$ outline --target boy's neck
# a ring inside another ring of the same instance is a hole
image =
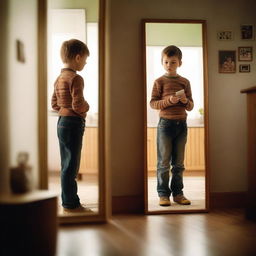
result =
[[[63,67],[66,68],[71,69],[75,71],[76,71],[76,67],[73,65],[71,64],[73,63],[64,63]]]
[[[165,76],[170,77],[177,77],[180,76],[176,73],[178,72],[167,72],[166,71]]]

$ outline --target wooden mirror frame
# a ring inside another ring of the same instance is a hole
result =
[[[104,99],[105,91],[104,87],[105,79],[104,67],[105,65],[105,53],[104,49],[105,45],[105,8],[106,0],[99,0],[99,57],[99,121],[98,144],[98,152],[99,173],[98,177],[99,195],[98,204],[99,202],[99,209],[98,214],[73,216],[62,216],[58,217],[60,224],[75,223],[100,222],[104,222],[108,219],[106,185],[105,162],[105,143],[104,130],[105,124],[104,107],[105,103]],[[38,144],[39,166],[39,189],[48,189],[48,169],[47,162],[48,164],[47,153],[47,53],[47,0],[38,0],[38,135],[39,139]]]
[[[207,41],[206,22],[205,20],[177,19],[143,19],[141,24],[142,26],[142,53],[143,73],[144,95],[144,210],[145,214],[155,214],[178,213],[201,212],[209,212],[209,178],[210,174],[209,165],[209,154],[208,150],[209,146],[209,122],[208,118],[209,114],[208,105],[208,81],[207,48]],[[147,85],[146,62],[146,23],[174,23],[201,24],[202,26],[203,57],[203,66],[204,98],[204,138],[205,168],[205,209],[195,209],[173,210],[165,210],[149,211],[148,206],[148,169],[147,148],[148,150],[147,141]]]

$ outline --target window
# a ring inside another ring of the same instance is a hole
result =
[[[200,116],[199,108],[203,108],[204,97],[203,96],[203,56],[202,47],[179,47],[183,54],[181,67],[178,70],[178,74],[185,77],[189,80],[191,85],[192,95],[194,102],[194,109],[188,112],[188,125],[193,124],[199,122]],[[165,72],[161,63],[161,53],[165,46],[147,46],[146,50],[147,52],[147,89],[148,125],[153,127],[157,126],[158,119],[159,119],[157,111],[150,108],[149,103],[151,98],[151,94],[154,80],[163,75]]]

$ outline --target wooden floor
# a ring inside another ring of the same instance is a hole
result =
[[[78,194],[80,198],[81,203],[85,205],[85,206],[93,212],[83,213],[82,214],[83,215],[87,215],[96,214],[98,213],[98,194],[99,192],[97,180],[97,176],[93,175],[91,176],[89,175],[85,176],[84,174],[82,179],[77,181],[78,187]],[[49,190],[56,193],[58,196],[58,216],[82,215],[81,214],[65,213],[61,205],[61,188],[59,175],[55,174],[50,174],[49,177]]]
[[[192,201],[191,205],[187,206],[182,206],[172,202],[172,205],[169,207],[165,207],[159,206],[159,200],[156,189],[156,185],[157,181],[156,177],[152,175],[148,177],[148,208],[149,212],[161,211],[184,210],[194,210],[205,209],[205,176],[184,176],[184,192],[187,197]],[[82,180],[77,180],[78,186],[78,192],[81,202],[87,206],[92,212],[85,213],[85,215],[90,215],[93,213],[98,214],[98,193],[97,176],[84,175]],[[63,216],[70,215],[70,213],[65,213],[61,205],[61,200],[60,195],[61,191],[60,186],[60,180],[59,176],[55,174],[54,175],[50,174],[49,177],[49,189],[54,192],[58,194],[58,215]]]
[[[256,256],[256,223],[245,220],[244,215],[242,210],[233,209],[206,213],[155,215],[146,216],[140,215],[136,216],[132,215],[128,216],[114,216],[110,222],[106,224],[94,224],[75,226],[61,226],[59,230],[58,241],[58,248],[56,256]]]
[[[163,211],[184,210],[203,210],[206,208],[205,195],[205,177],[203,176],[196,176],[192,175],[194,176],[184,176],[183,179],[184,187],[183,191],[185,196],[191,201],[191,205],[180,205],[174,202],[173,203],[172,197],[170,198],[171,202],[171,206],[166,207],[160,206],[159,205],[159,199],[156,188],[157,186],[157,178],[154,176],[149,176],[148,179],[148,211],[151,212]]]

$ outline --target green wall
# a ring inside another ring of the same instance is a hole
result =
[[[98,22],[99,18],[99,0],[48,0],[48,8],[53,9],[86,9],[86,21],[89,22]]]
[[[146,23],[146,46],[165,46],[169,45],[186,46],[202,46],[202,24],[189,24],[169,23]]]

